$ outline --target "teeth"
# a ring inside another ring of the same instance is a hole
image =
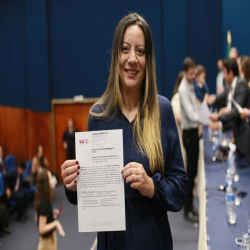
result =
[[[131,71],[127,70],[128,73],[132,74],[136,74],[138,72],[136,71]]]

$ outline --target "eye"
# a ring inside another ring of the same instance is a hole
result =
[[[127,53],[129,49],[127,48],[129,47],[124,46],[122,46],[122,51],[126,53],[126,51]]]
[[[144,54],[144,50],[140,49],[137,50],[137,51],[139,55],[143,55]]]

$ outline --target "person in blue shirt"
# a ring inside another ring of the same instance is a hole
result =
[[[195,72],[196,74],[196,80],[194,84],[194,88],[196,96],[200,103],[207,103],[207,101],[209,94],[209,90],[206,81],[206,72],[205,68],[201,65],[197,65],[196,68]]]
[[[183,162],[178,134],[174,116],[169,100],[157,94],[155,59],[151,31],[146,21],[139,14],[133,13],[124,17],[119,23],[116,29],[113,42],[112,57],[108,85],[106,90],[99,101],[91,107],[88,123],[88,131],[123,129],[124,167],[121,173],[124,179],[125,193],[126,231],[104,232],[98,232],[98,250],[112,250],[116,249],[123,250],[149,250],[162,249],[169,250],[173,249],[173,244],[167,211],[180,211],[185,203],[188,181]],[[77,179],[80,169],[79,162],[75,160],[66,160],[61,167],[66,196],[71,204],[77,204]]]

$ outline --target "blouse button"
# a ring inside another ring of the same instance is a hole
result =
[[[131,124],[130,125],[129,123],[128,128],[131,128]]]

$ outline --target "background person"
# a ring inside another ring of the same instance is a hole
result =
[[[206,72],[205,68],[201,65],[197,65],[195,70],[196,78],[196,79],[194,83],[194,88],[196,96],[200,104],[205,103],[207,103],[207,101],[209,94],[209,89],[206,82]]]
[[[237,109],[232,102],[232,98],[243,108],[248,106],[248,99],[250,94],[248,85],[245,80],[239,77],[238,65],[235,59],[226,59],[224,62],[224,78],[227,85],[226,86],[225,91],[218,95],[217,96],[213,95],[209,97],[208,101],[210,105],[215,101],[219,101],[224,99],[226,103],[228,112],[223,114],[219,114],[215,113],[211,114],[210,119],[214,122],[209,125],[213,129],[218,129],[218,127],[224,130],[232,128],[234,134],[235,142],[237,149],[237,153],[241,156],[245,156],[247,151],[248,139],[248,128],[246,122],[243,122]]]
[[[250,58],[246,56],[241,62],[241,64],[242,78],[244,78],[247,82],[250,89]]]
[[[36,219],[38,227],[39,236],[38,250],[42,250],[46,249],[51,250],[57,250],[57,238],[56,234],[55,229],[58,229],[59,234],[64,237],[65,233],[61,224],[57,219],[59,215],[59,210],[52,211],[52,193],[49,182],[47,171],[46,169],[42,169],[39,173],[37,177],[37,181],[35,197]]]
[[[37,148],[36,155],[33,157],[31,171],[34,179],[34,183],[32,184],[35,184],[37,175],[42,169],[48,169],[49,165],[49,163],[47,159],[44,155],[43,145],[39,145]],[[55,187],[54,177],[53,179],[50,171],[48,170],[47,172],[49,180],[50,180],[50,185],[51,189],[54,189]]]
[[[220,58],[217,62],[218,72],[216,80],[216,93],[218,94],[224,91],[224,85],[223,70],[223,60],[221,59]]]
[[[12,171],[6,174],[6,195],[9,200],[13,200],[17,202],[17,210],[18,212],[17,216],[17,220],[20,222],[25,223],[28,218],[27,214],[26,214],[28,206],[30,199],[31,198],[29,189],[25,187],[27,186],[23,183],[22,176],[22,175],[26,166],[24,161],[20,161],[17,167],[17,171]]]
[[[166,211],[179,211],[184,204],[187,185],[187,176],[184,169],[177,129],[172,109],[169,101],[164,97],[157,95],[155,61],[153,45],[151,32],[147,23],[142,17],[134,13],[126,16],[121,20],[116,28],[113,45],[109,80],[107,88],[100,100],[91,108],[88,126],[89,131],[108,129],[123,129],[124,166],[122,174],[125,180],[125,197],[126,231],[108,232],[98,232],[98,250],[107,249],[153,249],[173,249],[171,233]],[[65,191],[69,201],[73,204],[77,204],[76,178],[80,172],[77,160],[68,160],[62,164],[62,175],[65,186]]]
[[[68,123],[68,127],[64,133],[63,136],[62,141],[63,139],[63,146],[66,152],[66,158],[67,160],[71,159],[75,159],[75,132],[77,132],[75,128],[74,122],[72,118],[69,118]]]
[[[177,126],[181,147],[182,155],[184,163],[185,168],[185,170],[187,165],[186,160],[186,152],[183,143],[182,136],[183,132],[181,126],[181,111],[179,95],[178,90],[179,87],[183,77],[183,73],[181,70],[177,76],[177,77],[172,98],[171,103],[173,110]]]
[[[197,104],[196,97],[194,89],[195,71],[195,62],[191,57],[186,57],[183,63],[183,68],[184,76],[180,85],[178,92],[179,92],[181,108],[181,115],[182,121],[181,126],[183,130],[183,143],[186,150],[187,160],[187,173],[189,180],[188,190],[184,210],[184,215],[187,220],[194,222],[198,222],[198,214],[196,210],[193,205],[193,194],[194,182],[197,172],[198,165],[199,147],[199,138],[202,134],[202,128],[201,124],[197,110]]]
[[[232,47],[230,50],[229,54],[229,58],[231,59],[235,59],[237,62],[239,51],[238,53],[238,49],[236,47]]]

